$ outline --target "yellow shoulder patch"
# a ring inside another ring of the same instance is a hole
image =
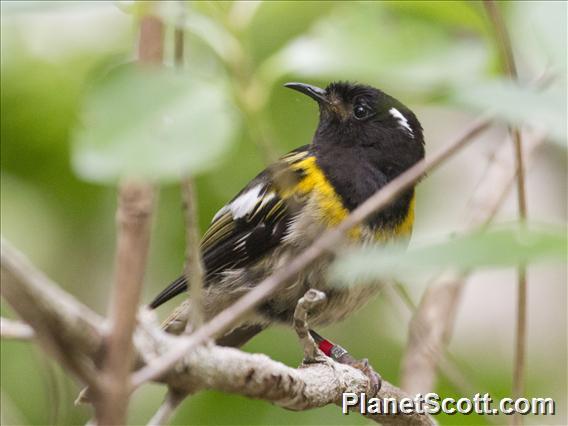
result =
[[[319,166],[317,165],[315,157],[310,156],[290,164],[290,167],[294,170],[302,171],[304,176],[292,187],[283,191],[280,195],[284,199],[289,198],[295,195],[308,195],[313,196],[320,212],[319,217],[323,224],[331,227],[336,226],[347,217],[349,213],[348,209],[344,206],[341,199]],[[414,219],[415,196],[413,196],[406,216],[402,222],[397,225],[394,229],[380,229],[375,232],[374,237],[377,242],[385,241],[400,237],[409,237],[412,231]],[[354,239],[360,238],[362,234],[362,227],[358,226],[349,231],[349,236]]]
[[[301,170],[304,176],[294,187],[284,192],[283,197],[288,198],[295,194],[308,195],[313,196],[321,213],[320,218],[323,224],[331,227],[337,225],[347,217],[349,212],[343,205],[342,201],[325,175],[316,162],[316,158],[311,156],[290,165],[293,170]],[[355,238],[359,237],[361,233],[360,227],[356,227],[349,232],[350,237]]]

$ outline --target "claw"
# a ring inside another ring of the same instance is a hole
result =
[[[344,364],[349,365],[360,370],[369,380],[369,386],[373,393],[373,397],[377,395],[381,388],[382,384],[382,379],[379,373],[377,373],[369,363],[368,359],[365,358],[360,360],[357,360],[347,354],[343,358],[340,362]]]
[[[321,336],[311,329],[309,331],[312,336],[318,345],[319,349],[326,355],[338,362],[358,369],[369,379],[369,388],[373,393],[372,397],[376,396],[380,390],[382,385],[382,377],[375,371],[366,358],[359,360],[352,357],[347,350],[338,345],[334,344]]]

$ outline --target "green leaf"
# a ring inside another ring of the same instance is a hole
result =
[[[188,74],[183,74],[164,69],[150,69],[133,66],[125,66],[111,72],[94,86],[86,98],[81,115],[81,127],[74,132],[72,161],[75,170],[84,179],[96,182],[111,183],[125,176],[141,177],[164,182],[177,180],[184,174],[195,174],[213,167],[228,148],[238,129],[238,117],[222,85],[197,79]]]
[[[457,89],[452,96],[453,102],[477,111],[486,111],[493,112],[499,117],[513,124],[518,125],[528,124],[540,128],[549,134],[555,141],[566,141],[567,136],[566,129],[567,118],[566,113],[565,90],[559,83],[544,90],[531,87],[522,87],[513,81],[501,79],[490,81],[482,82]]]
[[[396,278],[449,268],[464,270],[476,268],[503,267],[546,260],[566,261],[568,243],[566,229],[552,226],[527,228],[515,225],[454,237],[445,242],[429,244],[407,250],[401,245],[379,246],[349,250],[337,259],[331,269],[330,276],[332,280],[345,283],[362,282],[374,279]]]

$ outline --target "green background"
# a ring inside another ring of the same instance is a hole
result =
[[[482,4],[475,2],[210,2],[161,4],[156,12],[167,22],[165,63],[172,66],[173,23],[184,20],[187,38],[185,66],[178,74],[139,77],[114,72],[135,59],[139,17],[151,5],[126,2],[2,2],[1,123],[1,196],[2,234],[61,286],[96,311],[105,314],[112,283],[115,233],[116,181],[123,173],[148,171],[160,187],[143,300],[147,301],[182,270],[185,237],[177,178],[181,171],[196,174],[200,227],[203,232],[216,211],[265,166],[262,140],[268,140],[277,155],[309,142],[317,123],[317,106],[307,99],[281,86],[288,81],[302,81],[323,86],[334,80],[354,80],[377,86],[415,110],[425,130],[428,154],[450,142],[480,111],[491,109],[510,123],[526,122],[550,135],[528,165],[528,195],[530,220],[566,226],[566,4],[562,2],[508,2],[501,5],[511,32],[522,85],[510,85],[503,78],[492,31]],[[515,273],[511,267],[474,273],[463,296],[451,347],[466,379],[476,390],[496,398],[510,396],[514,321]],[[1,350],[1,424],[84,424],[90,417],[90,408],[71,404],[81,387],[31,343],[5,342]],[[558,404],[555,417],[525,418],[528,424],[566,424],[566,264],[547,263],[529,268],[529,336],[527,396],[554,397]],[[494,151],[506,138],[506,125],[502,122],[419,186],[416,225],[412,244],[462,230],[470,199]],[[399,302],[383,295],[344,322],[321,331],[357,356],[368,358],[387,380],[397,383],[410,315]],[[367,421],[358,415],[342,416],[336,406],[296,413],[243,397],[203,391],[183,403],[173,421],[177,424],[361,424]],[[293,331],[275,326],[250,342],[244,349],[263,353],[294,367],[303,355]],[[145,424],[162,400],[165,388],[150,384],[135,393],[128,415],[131,424]],[[504,424],[506,417],[439,416],[441,424]],[[161,141],[156,156],[147,126],[171,115],[174,126],[159,128]],[[413,300],[418,301],[428,280],[425,275],[407,282]],[[517,217],[513,192],[496,221],[511,221]],[[530,87],[544,73],[555,76],[552,84],[542,92]],[[442,378],[436,389],[441,396],[463,396]],[[2,316],[13,316],[2,300]],[[162,317],[173,306],[158,309]],[[145,137],[148,152],[139,147]]]

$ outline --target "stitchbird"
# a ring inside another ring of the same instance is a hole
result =
[[[422,128],[414,113],[396,99],[373,87],[345,82],[335,82],[323,89],[303,83],[286,83],[285,87],[301,92],[319,104],[319,123],[311,144],[295,149],[261,172],[215,215],[201,242],[202,257],[205,270],[203,309],[206,319],[212,317],[230,305],[259,282],[287,263],[310,244],[321,232],[340,223],[348,214],[385,185],[424,157],[424,144]],[[218,340],[218,344],[239,347],[274,321],[291,325],[298,300],[311,288],[324,291],[327,297],[323,307],[309,317],[310,325],[321,325],[340,320],[364,304],[378,289],[378,285],[363,285],[339,288],[329,286],[326,281],[326,269],[332,259],[330,255],[312,266],[294,281],[280,290],[232,330]],[[349,243],[385,242],[398,237],[409,238],[414,218],[414,187],[403,193],[393,202],[350,231],[347,237]],[[185,277],[181,276],[167,287],[151,302],[150,307],[155,308],[177,295],[186,291],[187,285]],[[188,318],[180,318],[183,309],[178,309],[165,323],[166,331],[181,333]],[[313,336],[320,343],[323,339],[313,331]]]

